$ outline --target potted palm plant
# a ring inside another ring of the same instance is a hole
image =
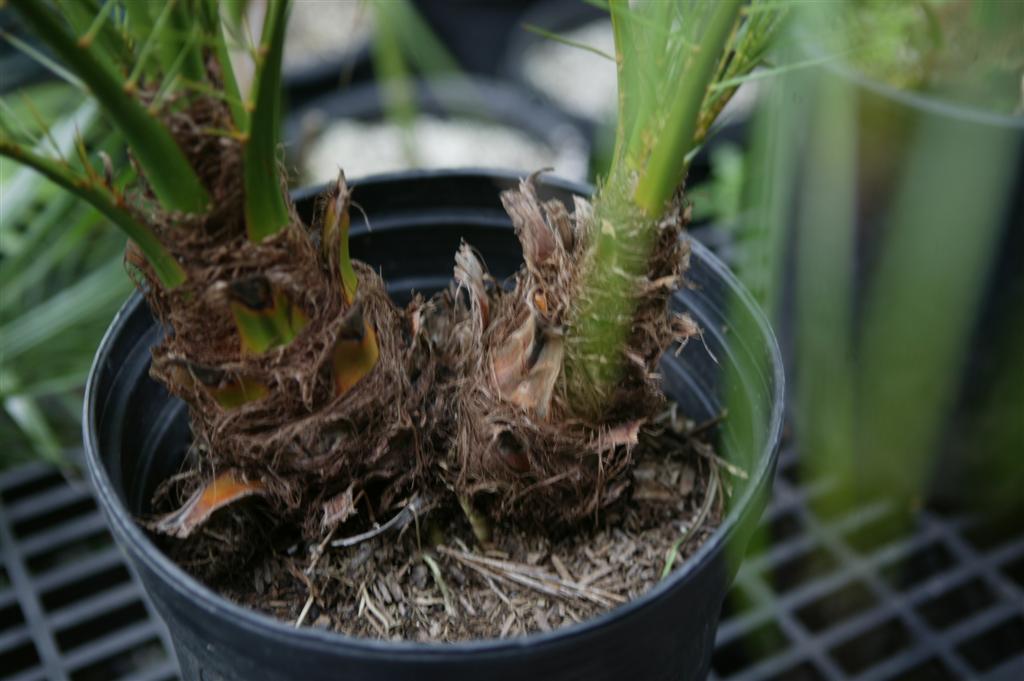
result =
[[[699,678],[707,672],[718,610],[734,565],[726,553],[742,548],[769,490],[781,424],[781,368],[772,334],[750,299],[715,258],[681,238],[689,213],[683,189],[689,158],[743,76],[758,63],[781,16],[772,2],[611,4],[620,74],[620,113],[614,165],[589,203],[587,189],[552,180],[480,172],[408,174],[348,184],[342,175],[315,198],[289,196],[278,161],[279,86],[287,2],[270,2],[258,45],[253,92],[243,95],[235,83],[218,2],[55,4],[12,0],[14,7],[114,121],[131,150],[134,183],[117,183],[106,157],[49,158],[5,121],[1,151],[94,205],[130,237],[125,263],[141,292],[116,317],[97,355],[86,398],[85,437],[89,468],[110,524],[170,625],[186,676],[206,678],[446,678],[539,676],[543,678]],[[285,623],[241,606],[239,601],[290,619]],[[705,443],[697,435],[718,429],[719,436]]]

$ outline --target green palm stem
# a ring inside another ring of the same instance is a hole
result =
[[[88,87],[132,148],[145,177],[162,205],[168,210],[195,213],[203,212],[209,205],[209,196],[184,154],[163,124],[122,87],[121,78],[106,61],[94,53],[95,46],[81,46],[49,8],[48,4],[34,0],[11,0],[12,5],[32,28]]]
[[[595,198],[593,233],[594,244],[585,263],[581,289],[581,303],[568,326],[565,370],[572,403],[584,411],[599,414],[622,371],[622,350],[633,323],[633,315],[640,292],[638,282],[646,275],[659,221],[669,201],[684,178],[702,104],[740,14],[741,0],[724,0],[712,6],[698,45],[687,45],[682,78],[668,103],[666,123],[659,129],[657,112],[635,112],[643,129],[639,134],[631,133],[628,145],[616,144],[623,153],[616,158],[607,180],[601,186]],[[631,121],[626,121],[619,134],[632,130]],[[657,139],[644,161],[645,148]],[[617,51],[625,61],[635,56]],[[620,66],[629,74],[628,63]],[[656,74],[645,74],[658,81]]]
[[[119,227],[138,247],[152,267],[160,283],[167,289],[173,289],[185,281],[186,277],[184,270],[148,227],[137,221],[126,208],[122,197],[110,188],[91,178],[79,176],[65,163],[45,157],[5,138],[0,138],[0,155],[7,156],[20,163],[33,168],[60,186],[90,203]]]

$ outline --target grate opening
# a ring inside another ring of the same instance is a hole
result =
[[[967,529],[964,534],[968,541],[977,548],[986,551],[990,551],[1008,542],[1021,536],[1020,520],[1016,518],[1002,518],[989,522],[981,523]]]
[[[801,473],[799,461],[798,459],[794,459],[793,461],[779,468],[778,474],[794,486],[799,486],[801,479]]]
[[[938,660],[933,658],[926,661],[885,680],[888,681],[957,681],[957,677],[942,663]]]
[[[37,666],[40,662],[39,656],[33,642],[30,640],[19,645],[4,652],[0,657],[0,673],[5,677],[11,677]]]
[[[749,631],[739,638],[718,648],[713,655],[712,666],[720,676],[729,676],[749,667],[789,647],[789,642],[782,629],[773,621],[769,621]]]
[[[1024,654],[1024,618],[1018,615],[1010,618],[992,628],[960,645],[958,650],[971,664],[976,670],[984,672],[994,668],[1013,657]]]
[[[52,612],[73,602],[82,600],[122,583],[130,581],[130,576],[125,566],[121,565],[116,565],[107,569],[96,572],[62,586],[53,589],[43,595],[41,600],[46,610]]]
[[[827,681],[827,677],[815,666],[812,663],[805,661],[781,672],[766,679],[766,681]]]
[[[912,639],[910,634],[902,623],[896,619],[892,619],[870,629],[862,634],[833,648],[830,653],[843,670],[852,675],[857,674],[877,664],[910,646]]]
[[[49,489],[66,484],[66,480],[59,470],[47,470],[44,474],[0,491],[0,499],[6,504],[11,504],[21,499],[32,496]]]
[[[1008,577],[1019,585],[1024,589],[1024,554],[1021,557],[1014,561],[1008,563],[1003,566],[1002,570],[1006,575]]]
[[[837,560],[831,553],[822,547],[814,547],[771,568],[764,576],[765,580],[774,586],[776,592],[783,593],[834,570],[837,566]]]
[[[825,491],[826,483],[834,478],[832,469],[811,458],[803,461],[796,456],[791,462],[781,468],[780,473],[792,486],[799,488],[810,497],[816,497]]]
[[[877,600],[868,587],[859,581],[853,581],[842,586],[796,611],[797,618],[810,630],[814,632],[823,630],[874,606]]]
[[[67,564],[103,550],[113,545],[113,538],[104,528],[85,536],[62,544],[48,551],[39,553],[27,559],[26,563],[29,570],[34,576],[44,573],[61,565]]]
[[[89,665],[72,672],[70,676],[70,681],[105,681],[126,676],[135,671],[151,667],[168,658],[158,639],[154,638],[125,650],[117,652]]]
[[[782,543],[804,532],[805,526],[801,517],[795,512],[787,512],[778,515],[772,520],[768,526],[768,530],[772,539],[776,543]]]
[[[15,524],[12,529],[17,538],[24,538],[51,528],[73,519],[96,509],[95,503],[91,497],[87,496],[48,512],[31,517]]]
[[[854,529],[845,535],[846,543],[860,554],[869,554],[900,539],[904,539],[914,529],[913,524],[904,514],[896,513],[886,513]]]
[[[124,606],[104,612],[98,616],[68,628],[56,634],[56,642],[62,651],[66,652],[117,630],[147,619],[148,613],[144,605],[139,600]]]
[[[894,588],[898,590],[904,590],[942,572],[954,564],[954,558],[947,548],[938,542],[933,542],[890,564],[881,569],[881,576]]]
[[[6,569],[2,566],[0,566],[0,589],[4,589],[10,586],[10,581]]]
[[[943,629],[978,612],[992,605],[996,600],[990,589],[979,578],[975,578],[933,598],[918,606],[918,611],[932,626],[938,629]]]
[[[18,603],[15,602],[5,607],[0,608],[0,633],[10,629],[24,624],[24,616]]]

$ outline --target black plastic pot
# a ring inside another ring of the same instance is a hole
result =
[[[0,44],[0,72],[3,76],[0,80],[0,95],[55,78],[52,72],[37,60],[22,51],[5,38]],[[0,29],[5,33],[11,34],[31,45],[42,52],[48,54],[47,48],[39,42],[37,38],[23,28],[21,21],[12,8],[0,6]]]
[[[497,75],[500,57],[510,38],[523,29],[521,23],[524,13],[537,4],[537,0],[503,0],[499,2],[491,0],[414,0],[415,7],[437,37],[444,44],[463,70],[476,74]],[[559,0],[572,4],[575,0]]]
[[[289,108],[295,108],[325,93],[342,90],[355,84],[372,81],[374,77],[370,46],[366,45],[359,48],[353,53],[320,63],[289,69],[282,74],[282,86],[285,100]]]
[[[555,171],[561,175],[575,179],[585,179],[590,155],[590,144],[586,133],[577,122],[544,102],[535,94],[507,83],[476,77],[457,78],[415,81],[414,105],[417,112],[442,118],[461,117],[504,126],[524,133],[551,148],[557,156]],[[303,146],[310,143],[333,122],[340,119],[352,119],[367,122],[383,121],[387,118],[382,88],[374,83],[365,83],[345,90],[324,95],[306,103],[289,114],[284,123],[285,148],[290,158],[298,159]]]
[[[230,603],[193,579],[159,551],[133,517],[144,510],[156,485],[177,470],[189,438],[185,406],[148,377],[149,349],[163,334],[138,295],[133,296],[116,317],[97,354],[87,388],[83,431],[89,469],[109,524],[169,628],[186,678],[225,679],[505,680],[702,679],[708,671],[721,604],[744,547],[770,493],[782,423],[783,370],[773,335],[762,314],[731,274],[699,244],[694,245],[689,287],[676,296],[675,307],[688,310],[705,329],[705,343],[691,342],[677,358],[669,352],[664,363],[665,388],[686,414],[697,420],[713,417],[728,404],[729,416],[721,430],[720,453],[750,473],[748,482],[738,480],[723,524],[692,558],[644,596],[594,619],[552,632],[510,639],[438,644],[357,639],[310,628],[300,629]],[[509,275],[520,265],[520,252],[497,192],[518,182],[512,173],[468,170],[395,174],[353,183],[354,198],[371,218],[373,232],[358,222],[352,230],[352,254],[380,269],[395,299],[404,302],[412,289],[428,293],[448,285],[453,254],[463,236],[481,251],[495,275]],[[569,202],[573,193],[587,193],[590,188],[555,179],[542,179],[539,194]],[[316,191],[300,192],[298,206],[308,217]]]

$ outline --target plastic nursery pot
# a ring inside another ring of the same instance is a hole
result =
[[[508,84],[477,77],[453,77],[416,81],[413,88],[414,125],[422,121],[450,121],[451,129],[412,130],[425,138],[415,140],[414,145],[426,154],[420,161],[427,164],[444,159],[443,166],[529,167],[529,163],[552,166],[560,176],[581,180],[586,180],[590,149],[586,134],[577,123],[529,92]],[[379,130],[350,130],[344,146],[353,146],[352,159],[347,166],[352,176],[409,168],[413,161],[404,152],[404,139],[397,123],[391,124],[387,133],[380,132],[389,119],[381,86],[368,83],[320,97],[291,112],[285,121],[285,151],[302,176],[308,175],[305,160],[311,153],[324,158],[318,165],[327,176],[312,178],[315,182],[331,180],[337,171],[336,155],[324,146],[333,123],[382,124]],[[510,131],[518,140],[489,144],[486,131],[477,131],[478,137],[462,140],[459,122],[478,123]],[[427,139],[427,135],[452,135],[451,146],[436,137]],[[372,164],[370,169],[351,166],[361,158]],[[524,150],[531,142],[538,147],[535,154]]]
[[[471,73],[497,75],[500,57],[511,36],[521,29],[521,16],[532,6],[537,4],[537,0],[505,0],[499,3],[492,0],[464,0],[454,3],[449,0],[413,0],[416,9],[463,69]]]
[[[694,244],[689,280],[694,284],[677,294],[675,308],[688,310],[704,329],[704,343],[690,343],[679,356],[667,352],[664,364],[665,388],[686,415],[698,420],[718,415],[727,404],[730,412],[720,431],[719,452],[750,473],[748,481],[737,481],[724,521],[694,556],[644,595],[596,618],[554,631],[515,638],[441,644],[360,639],[283,622],[233,604],[193,579],[160,551],[134,519],[146,507],[157,484],[177,471],[189,440],[186,407],[149,378],[150,348],[163,334],[138,294],[132,297],[116,317],[97,354],[87,388],[84,433],[88,466],[108,522],[169,628],[185,677],[214,681],[223,679],[492,680],[553,679],[590,681],[632,679],[648,681],[704,678],[708,670],[720,608],[740,555],[771,491],[782,422],[783,373],[778,350],[766,320],[732,275],[699,244]],[[394,174],[353,183],[353,196],[370,216],[373,232],[357,221],[352,230],[352,254],[379,269],[398,303],[406,302],[412,289],[429,294],[449,284],[453,254],[463,237],[482,251],[495,275],[509,276],[521,262],[519,246],[499,201],[499,191],[516,185],[518,177],[510,173],[467,170]],[[556,197],[571,204],[572,193],[589,193],[589,187],[541,177],[538,190],[543,198]],[[299,192],[299,211],[309,218],[316,190]]]
[[[296,106],[317,96],[359,82],[372,81],[373,74],[372,42],[374,38],[373,9],[369,4],[353,2],[299,2],[293,6],[287,27],[282,75],[282,84],[286,100],[290,106]],[[263,11],[261,7],[256,14],[260,21]]]

